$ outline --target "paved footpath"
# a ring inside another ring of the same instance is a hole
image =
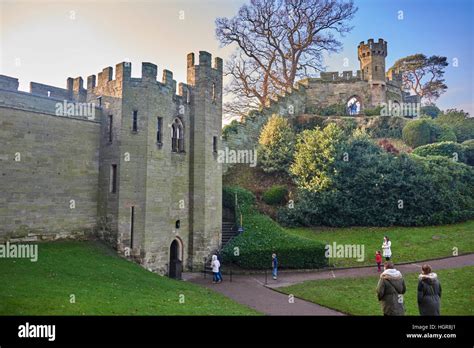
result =
[[[202,273],[183,273],[183,279],[209,288],[217,291],[239,303],[246,305],[258,311],[268,315],[345,315],[339,312],[295,297],[294,303],[290,303],[288,296],[271,289],[291,285],[310,280],[315,280],[335,278],[345,278],[364,277],[378,274],[375,266],[367,267],[305,272],[280,272],[278,280],[273,280],[269,271],[266,286],[265,283],[265,274],[233,275],[231,283],[228,275],[224,274],[224,282],[217,284],[212,284],[212,276],[207,274],[205,279]],[[395,266],[402,274],[420,272],[422,263],[429,263],[435,272],[441,269],[455,268],[474,265],[474,254],[447,258]]]

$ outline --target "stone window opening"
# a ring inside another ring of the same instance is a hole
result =
[[[212,85],[212,101],[215,102],[216,100],[216,86],[214,82]]]
[[[135,206],[131,206],[130,211],[131,216],[130,229],[130,249],[132,250],[134,246],[133,242],[134,238],[134,231],[135,213]]]
[[[175,224],[175,228],[178,229],[180,228],[180,220],[176,220]]]
[[[50,97],[51,97],[51,91],[47,91],[47,96]]]
[[[217,136],[213,136],[213,153],[217,153],[218,141]]]
[[[112,193],[116,193],[117,191],[117,166],[116,164],[112,164],[111,166],[110,177],[110,192]]]
[[[162,145],[162,132],[163,118],[161,117],[157,117],[157,127],[156,140],[158,145]]]
[[[172,132],[172,152],[184,152],[184,128],[183,124],[179,118],[176,118],[171,128]]]
[[[190,104],[190,90],[188,89],[186,89],[187,93],[186,94],[186,103],[189,104]]]
[[[109,122],[108,135],[108,139],[109,143],[112,143],[113,139],[113,115],[109,115]]]
[[[133,111],[132,126],[132,130],[133,132],[137,132],[138,130],[138,111],[136,110]]]
[[[102,96],[98,96],[100,97],[97,97],[97,99],[99,107],[103,106],[102,105]]]

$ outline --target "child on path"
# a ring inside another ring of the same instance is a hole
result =
[[[378,272],[381,272],[382,256],[380,251],[376,251],[376,262],[378,270]]]
[[[217,257],[217,255],[212,255],[211,268],[212,268],[213,276],[213,283],[218,283],[222,282],[222,277],[220,271],[220,263]]]

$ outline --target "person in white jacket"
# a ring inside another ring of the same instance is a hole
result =
[[[391,248],[391,242],[388,236],[384,236],[384,240],[382,245],[383,253],[384,258],[385,256],[386,261],[388,261],[390,260],[392,255]]]
[[[218,283],[222,282],[222,277],[220,271],[220,263],[217,257],[217,255],[212,255],[211,268],[212,268],[213,276],[213,283]]]

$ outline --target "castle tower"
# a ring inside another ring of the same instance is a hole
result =
[[[373,39],[369,39],[367,43],[361,42],[358,46],[358,58],[360,62],[360,69],[362,73],[362,79],[368,82],[371,87],[371,102],[372,106],[376,106],[386,101],[386,86],[385,63],[385,59],[387,55],[387,42],[380,38],[376,43]]]
[[[222,75],[223,64],[221,58],[215,58],[213,67],[211,63],[212,57],[208,52],[199,51],[199,64],[195,65],[194,53],[190,53],[187,57],[187,84],[191,86],[191,105],[190,174],[190,238],[189,259],[192,269],[200,269],[205,259],[219,247],[221,236],[222,214],[222,164],[218,162],[217,157],[221,135],[222,121]]]

